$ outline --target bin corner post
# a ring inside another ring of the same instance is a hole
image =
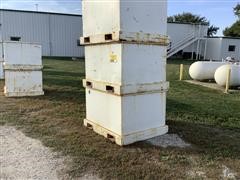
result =
[[[228,94],[229,92],[230,83],[231,75],[231,68],[230,65],[227,71],[226,84],[225,90],[224,93]]]
[[[180,64],[180,71],[179,75],[180,73],[179,80],[182,81],[183,79],[183,75],[184,65],[182,64]]]

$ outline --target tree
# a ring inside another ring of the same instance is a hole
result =
[[[224,36],[239,37],[240,37],[240,20],[238,20],[238,21],[234,23],[231,27],[228,28],[228,26],[223,32]]]
[[[240,18],[240,4],[237,4],[235,8],[234,9],[234,13],[237,17],[238,15],[239,20]]]
[[[213,35],[217,34],[217,33],[219,29],[219,27],[214,27],[216,26],[211,25],[208,29],[207,35],[209,36],[213,36]]]
[[[174,22],[189,23],[199,23],[207,25],[209,25],[209,21],[206,21],[208,20],[204,17],[198,16],[200,15],[195,15],[191,13],[186,12],[188,13],[183,12],[185,13],[175,15],[173,16],[168,17],[168,22]]]
[[[223,32],[224,36],[236,37],[240,37],[240,4],[238,3],[233,9],[235,15],[238,16],[239,20],[236,21],[232,26],[225,28],[225,30]]]
[[[185,13],[175,15],[173,16],[168,17],[168,22],[174,22],[187,23],[191,23],[207,25],[208,25],[209,27],[210,23],[206,18],[207,17],[202,17],[198,15],[193,14],[188,12],[183,12]],[[208,30],[208,36],[214,36],[212,35],[216,34],[219,29],[219,28],[212,25],[211,25]]]

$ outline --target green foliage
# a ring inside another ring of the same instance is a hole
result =
[[[184,79],[189,79],[188,72],[189,67],[192,61],[178,61],[176,60],[168,61],[167,70],[167,80],[170,81],[170,88],[167,97],[167,124],[171,133],[179,134],[186,142],[192,144],[192,148],[178,148],[170,147],[166,148],[156,147],[143,142],[136,143],[132,145],[124,147],[120,147],[111,143],[101,136],[98,135],[83,126],[83,120],[86,116],[85,111],[85,89],[81,86],[81,81],[85,76],[85,65],[84,61],[59,60],[48,59],[43,61],[44,65],[44,70],[43,74],[45,95],[40,97],[10,98],[6,98],[0,92],[0,125],[14,126],[20,129],[29,136],[33,138],[37,138],[42,141],[44,145],[65,156],[70,158],[70,163],[68,172],[71,177],[67,179],[79,179],[83,176],[90,174],[96,175],[103,179],[197,179],[222,179],[222,168],[223,164],[231,169],[231,171],[238,173],[235,178],[239,180],[240,164],[240,145],[239,141],[240,137],[240,113],[239,109],[240,105],[240,93],[230,94],[223,94],[222,92],[195,85],[189,84],[183,81],[178,81],[179,73],[179,64],[184,64]],[[199,176],[189,173],[194,173],[199,170],[205,173],[203,178]],[[4,81],[0,81],[0,90],[4,85]]]
[[[235,22],[232,26],[225,28],[225,30],[223,32],[224,36],[236,37],[240,37],[240,4],[238,3],[233,9],[235,15],[238,16],[239,20]]]
[[[174,22],[189,23],[197,23],[195,24],[199,23],[202,24],[209,25],[209,21],[204,17],[198,16],[200,15],[195,15],[191,13],[187,12],[183,12],[185,13],[175,15],[173,16],[168,17],[168,22]]]
[[[198,15],[193,14],[188,12],[183,12],[185,13],[175,15],[173,16],[168,17],[168,22],[173,22],[188,23],[201,24],[210,26],[208,25],[210,25],[210,21],[207,20],[206,17],[202,17]],[[216,32],[220,29],[219,28],[212,25],[211,25],[208,30],[208,36],[213,36],[213,35],[218,33]]]
[[[239,20],[240,18],[240,4],[237,4],[235,8],[234,9],[234,13],[237,17],[238,15]]]
[[[212,36],[216,34],[217,34],[217,32],[219,29],[219,27],[216,27],[212,25],[208,28],[208,34],[207,32],[208,36]]]
[[[239,37],[240,37],[240,20],[238,20],[238,21],[234,23],[231,27],[228,28],[228,26],[223,32],[224,36]]]

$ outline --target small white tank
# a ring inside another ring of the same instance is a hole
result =
[[[209,80],[214,79],[214,74],[216,70],[216,69],[225,64],[228,64],[225,62],[219,62],[203,61],[199,61],[192,64],[189,69],[189,75],[190,75],[192,79],[201,81],[204,80]]]
[[[214,75],[216,83],[221,86],[225,86],[226,84],[227,79],[228,69],[231,68],[231,72],[229,85],[232,86],[236,86],[234,87],[240,86],[240,65],[232,64],[228,64],[230,65],[224,65],[220,67],[216,70],[215,75]]]

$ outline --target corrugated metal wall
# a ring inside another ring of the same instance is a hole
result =
[[[235,60],[240,60],[240,39],[233,39],[223,38],[222,41],[221,56],[221,57],[219,58],[224,59],[227,57],[231,57],[237,59]],[[235,46],[235,50],[233,51],[229,51],[229,46]]]
[[[206,59],[217,60],[221,60],[221,52],[222,42],[222,38],[209,38],[207,41],[207,46]]]
[[[240,39],[228,38],[208,38],[206,59],[219,60],[226,59],[227,57],[231,57],[237,59],[235,60],[239,60],[240,58]],[[229,51],[229,46],[235,46],[235,51]]]
[[[40,43],[43,49],[43,56],[52,56],[75,57],[84,57],[84,48],[77,45],[77,41],[82,34],[82,20],[81,16],[74,16],[57,14],[29,12],[10,11],[4,10],[0,10],[1,14],[2,33],[2,37],[4,41],[9,41],[11,37],[18,36],[16,37],[21,37],[21,41],[25,42],[29,42]]]
[[[77,41],[82,34],[82,17],[74,15],[68,15],[53,13],[27,12],[23,11],[5,10],[0,10],[0,40],[9,41],[11,37],[17,36],[22,38],[20,39],[25,42],[29,42],[38,43],[42,45],[43,52],[43,56],[75,57],[84,57],[84,50],[83,46],[78,46]],[[186,24],[168,23],[168,33],[173,43],[179,41],[194,31],[195,28],[198,33],[198,27],[190,24]],[[210,51],[215,48],[210,39],[207,48],[207,58],[215,59],[222,54],[220,52]],[[207,36],[207,26],[202,26],[202,37]],[[192,46],[190,46],[186,48],[185,47],[184,52],[192,52]],[[201,44],[201,54],[204,55],[204,41]],[[194,45],[194,51],[196,51],[197,42]],[[239,56],[239,52],[240,50],[236,49],[237,56]],[[226,56],[224,53],[222,56]]]

